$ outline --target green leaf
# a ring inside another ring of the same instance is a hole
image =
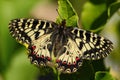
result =
[[[25,16],[28,17],[28,14],[30,10],[37,1],[32,0],[32,1],[27,0],[23,1],[25,0],[18,1],[20,0],[10,0],[12,1],[5,0],[1,0],[0,3],[1,3],[0,8],[1,9],[0,12],[0,20],[1,18],[0,25],[0,73],[3,74],[4,74],[5,71],[7,67],[8,67],[13,55],[14,55],[14,51],[19,48],[18,47],[16,44],[15,40],[13,39],[12,38],[9,33],[8,26],[10,20],[14,18],[25,17]]]
[[[119,12],[120,8],[120,2],[116,2],[112,4],[111,4],[108,11],[108,16],[111,17],[114,13],[118,11],[119,16],[120,14],[120,10]]]
[[[66,25],[69,26],[77,26],[78,17],[73,7],[72,6],[72,5],[69,0],[58,0],[58,13],[59,15],[56,21],[59,25],[62,21],[63,20],[65,19],[66,21]]]
[[[16,52],[17,55],[12,58],[12,62],[10,66],[9,65],[8,69],[5,74],[5,80],[34,80],[39,76],[37,75],[41,75],[37,73],[39,73],[39,69],[33,65],[31,65],[30,61],[27,56],[27,54],[25,54],[26,50],[25,49],[21,49],[17,51]]]
[[[98,71],[100,72],[96,72],[95,76],[95,80],[115,80],[115,78],[113,78],[111,74],[108,72]]]
[[[106,22],[103,20],[106,20],[106,15],[105,14],[106,8],[106,4],[105,3],[97,4],[97,5],[90,2],[86,2],[88,3],[84,3],[86,4],[84,5],[82,15],[81,17],[82,21],[81,19],[83,26],[83,28],[88,30],[93,29],[93,30],[98,28],[102,25],[103,21]]]

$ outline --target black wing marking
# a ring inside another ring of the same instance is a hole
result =
[[[79,49],[82,53],[83,59],[86,59],[91,60],[89,59],[95,60],[100,59],[105,57],[112,51],[113,47],[113,43],[109,40],[102,37],[89,31],[86,31],[81,29],[76,28],[70,32],[75,36],[74,39],[76,43],[77,44]]]
[[[82,66],[82,54],[79,50],[79,49],[74,41],[75,40],[73,40],[69,38],[68,37],[68,41],[67,44],[62,47],[60,51],[60,54],[59,52],[56,58],[57,58],[56,61],[57,65],[58,64],[57,68],[60,72],[67,73],[72,73],[76,72],[79,67]]]
[[[31,63],[32,63],[38,66],[44,66],[48,65],[49,67],[49,63],[50,64],[52,59],[51,58],[51,50],[53,49],[49,49],[53,47],[49,45],[52,45],[52,43],[50,39],[50,37],[52,33],[49,34],[46,34],[42,36],[36,40],[33,41],[31,45],[29,45],[28,50],[28,56],[30,59]]]
[[[24,19],[17,19],[11,20],[10,24],[9,22],[9,27],[11,35],[18,41],[23,44],[27,44],[27,45],[31,43],[32,41],[37,39],[41,36],[47,33],[49,33],[53,30],[50,30],[55,26],[52,24],[56,24],[54,22],[46,21],[47,20],[32,19],[26,19],[22,18]]]

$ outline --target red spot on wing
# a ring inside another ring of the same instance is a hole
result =
[[[66,65],[70,66],[72,64],[70,62]]]
[[[41,58],[44,58],[44,55],[41,55]]]
[[[31,48],[31,52],[32,54],[36,54],[36,52],[34,51],[36,48],[36,46],[32,46]]]
[[[74,60],[73,65],[76,65],[76,62]]]
[[[63,61],[63,64],[67,64],[67,62],[65,61]]]
[[[57,59],[56,62],[58,63],[62,60]]]
[[[36,46],[32,46],[32,49],[35,50],[36,48]]]
[[[33,50],[32,54],[36,54],[35,50],[34,52]]]
[[[80,60],[80,58],[78,57],[76,57],[76,61]]]
[[[50,61],[52,59],[49,57],[47,57],[47,60]]]

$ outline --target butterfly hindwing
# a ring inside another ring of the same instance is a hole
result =
[[[59,54],[56,60],[56,61],[58,65],[58,70],[64,73],[71,73],[76,72],[78,68],[82,65],[82,54],[78,48],[76,44],[72,39],[68,38],[68,40],[67,44],[62,47],[61,50],[64,49],[64,52],[60,53],[60,56]]]
[[[36,40],[33,41],[31,45],[29,45],[28,49],[29,53],[28,51],[28,57],[30,58],[31,62],[32,63],[38,65],[36,66],[41,66],[39,65],[44,66],[49,65],[50,62],[51,64],[51,49],[49,49],[53,47],[49,45],[53,45],[52,44],[50,39],[51,33],[50,34],[46,34],[42,36]]]
[[[74,39],[78,47],[82,53],[83,59],[94,60],[100,59],[105,57],[109,54],[113,47],[112,42],[107,39],[104,38],[99,36],[99,35],[93,33],[89,31],[87,31],[80,29],[76,28],[72,30],[71,33],[76,36],[75,37]]]

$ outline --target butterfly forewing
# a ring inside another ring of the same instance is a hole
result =
[[[112,42],[107,39],[104,38],[99,36],[99,35],[93,33],[89,31],[82,30],[82,29],[75,28],[70,32],[74,33],[72,34],[76,36],[75,37],[74,39],[79,49],[82,53],[83,59],[94,60],[100,59],[105,57],[112,51],[113,47],[113,46]]]
[[[11,35],[17,40],[21,43],[24,44],[30,44],[32,41],[37,39],[41,36],[47,33],[50,33],[53,26],[51,22],[43,20],[33,19],[13,19],[15,20],[11,20],[10,24],[9,22],[9,27]]]

